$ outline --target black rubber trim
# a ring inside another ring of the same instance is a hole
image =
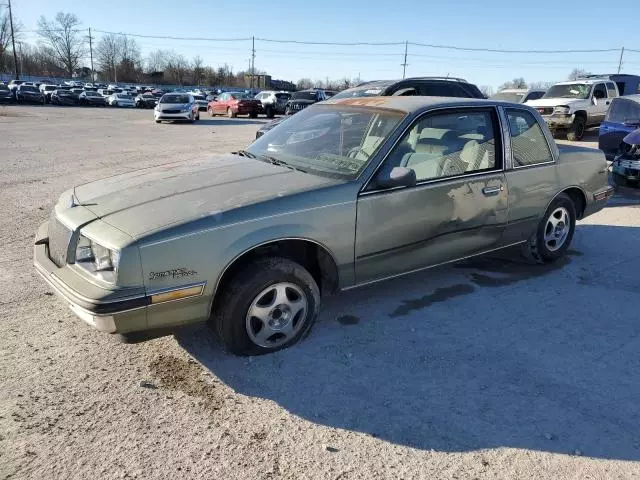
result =
[[[150,297],[141,297],[132,299],[101,304],[93,304],[88,308],[80,304],[81,307],[84,308],[91,313],[98,315],[112,314],[144,307],[150,305]]]

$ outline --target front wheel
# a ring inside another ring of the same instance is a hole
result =
[[[218,336],[229,351],[237,355],[256,355],[270,353],[293,345],[309,332],[319,312],[320,300],[319,288],[310,273],[299,264],[289,259],[277,257],[268,257],[259,259],[248,265],[224,286],[219,299],[215,303],[212,317],[213,325]]]
[[[567,139],[570,141],[580,141],[584,136],[586,126],[586,122],[583,116],[576,116],[574,120],[567,133]]]
[[[213,111],[211,107],[210,106],[207,110],[210,117],[213,117],[214,115]]]
[[[568,195],[561,193],[552,201],[539,224],[536,231],[525,244],[523,253],[529,259],[538,263],[550,263],[555,261],[562,257],[568,249],[575,231],[576,217],[576,212],[574,202]]]
[[[237,116],[229,106],[227,109],[227,114],[228,118],[235,118]]]
[[[266,117],[270,119],[274,118],[275,114],[274,109],[272,106],[267,106],[265,109],[265,113]]]

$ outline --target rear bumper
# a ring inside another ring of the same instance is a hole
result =
[[[583,218],[593,214],[601,210],[605,207],[607,202],[615,193],[615,189],[611,186],[607,186],[600,190],[596,191],[593,195],[592,201],[588,203],[583,214]]]

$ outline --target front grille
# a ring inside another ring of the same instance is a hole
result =
[[[170,110],[164,110],[160,113],[173,114],[177,114],[182,112],[178,109],[172,109]]]
[[[551,115],[553,112],[553,107],[537,107],[536,110],[542,115]]]
[[[69,244],[72,232],[56,218],[55,214],[53,214],[50,219],[48,228],[49,244],[49,257],[57,266],[62,267],[67,263],[67,257]]]

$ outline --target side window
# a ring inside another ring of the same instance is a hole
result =
[[[512,149],[512,153],[515,167],[522,167],[545,163],[553,161],[553,157],[546,139],[540,126],[533,115],[529,112],[523,110],[507,109],[511,137]]]
[[[496,119],[494,110],[469,110],[434,114],[420,120],[409,130],[387,158],[387,167],[392,168],[398,166],[414,169],[418,181],[449,177],[469,173],[495,170],[501,168],[500,158],[496,150],[495,131]]]
[[[617,97],[617,93],[616,91],[615,84],[612,82],[607,82],[606,86],[608,93],[609,98],[612,98]]]
[[[467,93],[454,82],[439,82],[435,82],[423,83],[418,86],[419,94],[425,96],[459,97],[471,97]]]
[[[524,101],[528,101],[540,99],[544,94],[546,92],[538,91],[533,91],[535,92],[530,92]]]
[[[602,99],[607,98],[607,92],[604,84],[600,83],[595,85],[593,92],[593,97],[597,99]]]

